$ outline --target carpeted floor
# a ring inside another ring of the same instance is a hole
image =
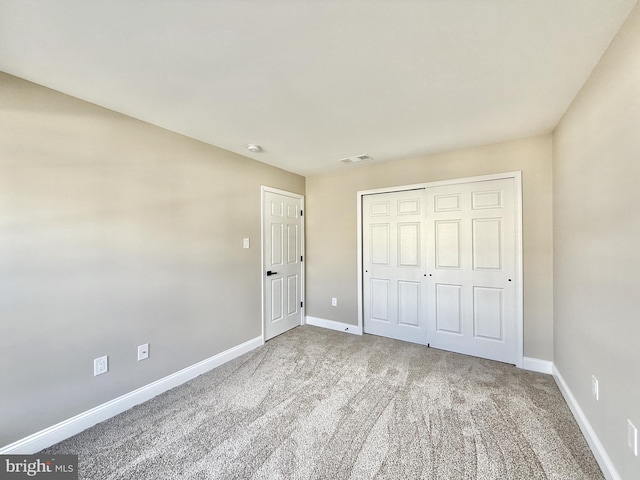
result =
[[[296,328],[272,340],[264,346],[44,451],[51,454],[78,453],[80,478],[153,480],[168,479],[369,479],[563,479],[603,479],[600,470],[551,376],[524,371],[511,366],[369,335],[355,336],[308,326]]]

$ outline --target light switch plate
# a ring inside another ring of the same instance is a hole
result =
[[[147,343],[139,346],[138,347],[138,361],[140,361],[148,358],[149,356],[149,344]]]

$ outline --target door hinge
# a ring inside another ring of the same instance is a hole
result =
[[[303,210],[301,210],[300,212],[301,218],[303,215]]]
[[[302,259],[299,261],[303,262],[303,256],[299,257]]]
[[[303,302],[300,302],[300,306],[302,309],[303,305]]]

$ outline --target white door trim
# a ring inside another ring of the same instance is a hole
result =
[[[298,199],[300,200],[301,208],[304,213],[304,195],[299,194],[263,185],[261,187],[261,211],[260,216],[261,242],[260,246],[261,254],[261,269],[260,273],[261,277],[261,307],[262,339],[263,345],[265,341],[265,273],[266,269],[264,251],[265,238],[264,225],[264,201],[265,193],[269,192]],[[303,214],[301,217],[301,254],[304,260],[301,263],[301,300],[303,304],[301,308],[301,326],[304,322],[306,309],[305,292],[305,271],[306,259],[304,259],[305,253],[305,230],[304,225],[305,219]]]
[[[523,250],[522,227],[522,175],[520,171],[497,174],[487,175],[416,184],[359,191],[357,193],[357,239],[358,249],[357,254],[358,304],[358,329],[363,332],[363,276],[362,272],[363,262],[362,204],[364,195],[379,194],[441,186],[511,178],[514,179],[515,198],[516,256],[516,272],[515,276],[518,282],[516,290],[516,366],[522,369],[524,356],[523,343],[524,338],[523,313]]]

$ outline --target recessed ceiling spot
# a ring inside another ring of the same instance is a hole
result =
[[[371,156],[366,154],[361,154],[363,155],[358,155],[341,159],[340,158],[339,162],[344,163],[355,163],[368,160],[371,160],[372,158]]]
[[[253,144],[250,144],[246,145],[246,147],[250,152],[254,153],[258,153],[262,151],[262,149],[259,145]]]

